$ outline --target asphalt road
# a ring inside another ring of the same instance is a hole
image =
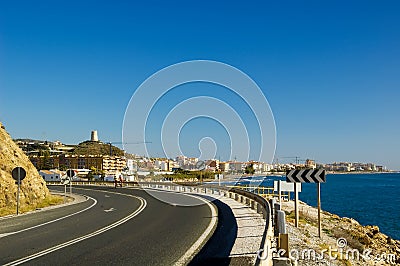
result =
[[[75,188],[73,192],[86,195],[90,198],[81,203],[65,207],[0,220],[0,265],[9,264],[28,263],[34,265],[85,265],[92,264],[145,265],[170,265],[176,262],[198,239],[209,225],[212,213],[209,206],[205,204],[199,204],[200,200],[186,195],[159,191],[160,197],[167,198],[173,202],[194,203],[198,206],[184,207],[176,206],[159,201],[142,190],[137,189],[93,187],[89,188]],[[46,222],[47,224],[38,226]]]

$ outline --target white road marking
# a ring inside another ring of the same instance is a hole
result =
[[[117,209],[111,208],[107,210],[104,210],[104,212],[111,212]]]
[[[135,196],[116,192],[108,192],[110,193],[123,195],[139,199],[141,204],[138,209],[129,215],[125,217],[114,223],[100,229],[88,234],[74,239],[55,246],[39,252],[35,254],[22,258],[3,265],[5,266],[14,265],[18,265],[29,261],[45,255],[61,249],[72,245],[92,237],[96,236],[116,227],[124,223],[133,218],[143,211],[147,204],[146,200],[140,197]],[[84,189],[87,190],[92,190],[90,189]]]
[[[22,229],[17,231],[6,233],[0,234],[0,238],[6,237],[7,236],[12,235],[23,232],[40,227],[46,225],[62,220],[75,215],[83,212],[90,209],[91,208],[97,204],[97,200],[91,197],[87,196],[86,196],[87,198],[92,200],[94,201],[93,204],[88,207],[84,209],[68,215],[52,220],[47,222],[30,227]]]
[[[195,252],[199,250],[200,248],[204,243],[204,242],[207,238],[212,232],[215,228],[218,220],[218,214],[215,205],[214,205],[208,200],[196,195],[190,194],[183,192],[178,192],[159,189],[146,188],[146,190],[148,189],[156,191],[161,191],[163,192],[184,195],[192,197],[202,201],[208,205],[211,211],[211,219],[209,224],[205,231],[203,233],[197,240],[185,253],[178,261],[173,264],[176,265],[187,265],[190,260],[194,256]],[[132,187],[128,189],[138,189],[140,188]],[[176,204],[172,204],[170,205],[177,206],[177,204]]]
[[[218,219],[217,218],[218,216],[215,205],[211,204],[210,201],[200,197],[188,194],[184,194],[198,199],[204,202],[208,205],[211,210],[211,220],[207,228],[203,233],[197,240],[185,253],[174,265],[186,265],[193,256],[199,249],[207,238],[212,232],[215,228]]]

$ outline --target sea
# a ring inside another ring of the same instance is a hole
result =
[[[375,225],[379,226],[381,232],[389,236],[394,239],[400,240],[400,173],[372,173],[370,174],[328,174],[326,177],[326,183],[321,183],[321,208],[326,211],[345,217],[353,218],[363,225]],[[273,180],[285,180],[285,176],[255,176],[251,177],[242,178],[236,181],[236,185],[244,185],[249,184],[259,186],[273,187]],[[317,206],[317,195],[316,184],[309,183],[307,184],[302,184],[302,192],[299,193],[299,199],[312,206]]]

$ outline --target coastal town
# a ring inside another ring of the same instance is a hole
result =
[[[374,266],[400,265],[400,150],[398,117],[400,113],[400,1],[156,1],[23,1],[0,1],[0,243],[0,265],[121,265],[200,266],[204,265],[261,266]]]
[[[59,141],[46,141],[26,139],[20,139],[14,140],[27,155],[35,167],[40,171],[40,175],[47,181],[57,181],[67,169],[75,169],[79,174],[79,178],[85,178],[103,180],[107,181],[122,176],[127,181],[135,181],[139,178],[148,178],[172,174],[179,169],[187,171],[201,171],[226,175],[279,175],[283,174],[288,170],[305,168],[324,169],[329,172],[340,173],[361,173],[388,172],[385,166],[372,163],[348,162],[336,162],[324,164],[319,163],[312,159],[302,159],[298,157],[284,157],[292,162],[281,163],[277,157],[272,164],[258,161],[251,161],[243,162],[234,160],[224,161],[213,158],[204,161],[204,164],[199,164],[199,159],[180,155],[173,159],[148,157],[127,153],[109,143],[104,143],[99,140],[97,131],[93,130],[90,139],[77,145],[66,145]]]

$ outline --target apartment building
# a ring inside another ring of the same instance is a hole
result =
[[[127,165],[125,157],[118,156],[88,155],[67,155],[63,154],[61,155],[43,156],[33,155],[29,157],[34,166],[38,169],[48,168],[55,169],[90,169],[94,168],[98,171],[103,172],[107,175],[113,175],[117,173],[122,171]]]

